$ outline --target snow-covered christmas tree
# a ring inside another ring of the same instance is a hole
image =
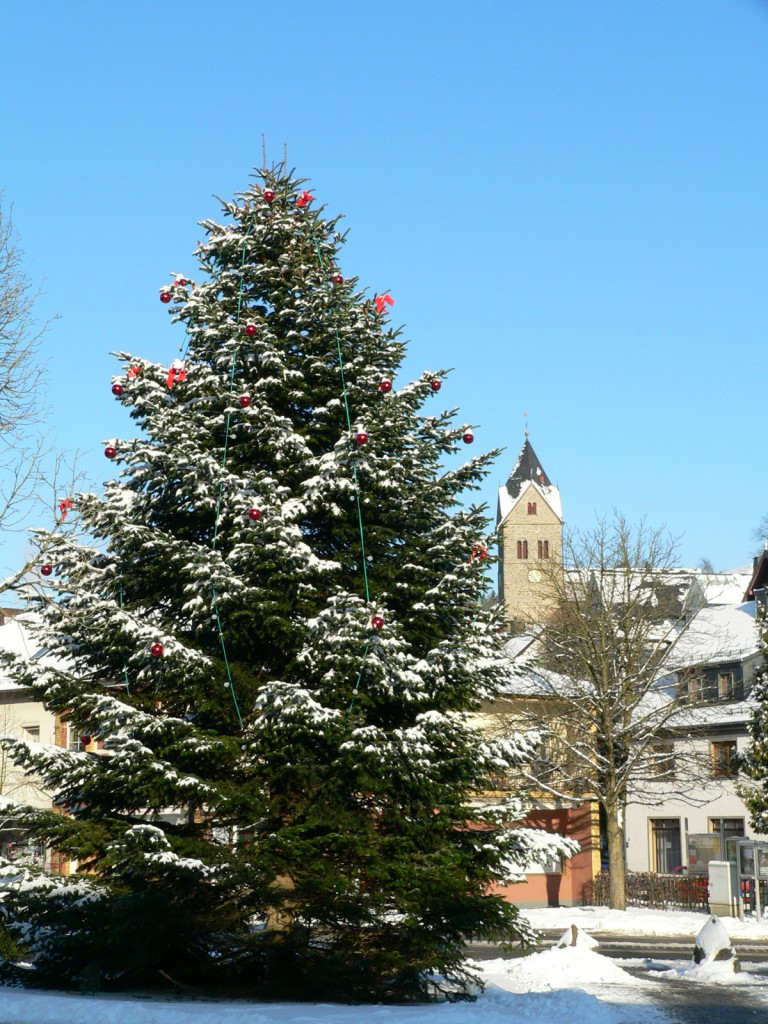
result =
[[[768,833],[768,671],[764,666],[758,676],[750,696],[756,702],[750,725],[750,741],[744,753],[739,757],[738,768],[740,778],[739,791],[750,813],[750,821],[753,829],[759,833]],[[768,621],[764,618],[757,621],[761,631],[762,650],[764,662],[768,663]]]
[[[186,332],[182,356],[170,365],[124,352],[112,389],[141,428],[135,440],[110,439],[104,453],[120,471],[101,494],[80,494],[72,500],[81,535],[39,534],[44,578],[33,599],[46,658],[15,662],[14,677],[86,739],[82,752],[6,740],[15,757],[55,792],[55,812],[15,809],[16,822],[80,868],[71,877],[35,875],[5,867],[4,921],[37,965],[27,981],[105,986],[179,982],[281,997],[421,998],[445,984],[457,996],[470,990],[461,947],[465,935],[510,941],[527,933],[513,906],[488,893],[489,882],[510,879],[549,838],[511,825],[524,812],[517,801],[481,808],[471,797],[533,751],[526,740],[486,742],[468,717],[495,690],[506,671],[495,616],[481,606],[487,523],[482,509],[461,504],[461,494],[481,481],[494,452],[447,469],[473,434],[436,406],[444,375],[438,370],[405,385],[395,382],[405,348],[387,321],[391,295],[367,298],[340,265],[344,237],[301,181],[277,166],[224,206],[225,226],[206,220],[199,283],[179,275],[159,295]]]

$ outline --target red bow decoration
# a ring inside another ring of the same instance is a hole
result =
[[[176,358],[169,369],[166,383],[169,389],[172,389],[175,383],[182,383],[186,378],[187,374],[185,366],[185,361]]]
[[[61,517],[61,521],[65,522],[68,510],[74,507],[72,500],[70,498],[66,498],[59,502],[59,506]]]
[[[481,542],[474,542],[469,560],[470,564],[477,558],[481,561],[487,557],[488,553],[487,549]]]
[[[306,206],[313,201],[314,197],[308,190],[304,190],[301,194],[297,199],[297,204],[300,208]]]
[[[393,306],[395,301],[389,293],[387,293],[381,296],[375,296],[374,300],[377,312],[380,314],[384,312],[386,304]]]
[[[135,378],[141,373],[142,367],[137,364],[133,365],[129,368],[127,376],[130,378]]]

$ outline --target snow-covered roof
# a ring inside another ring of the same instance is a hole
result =
[[[741,603],[749,585],[752,575],[751,571],[736,570],[726,573],[697,573],[694,580],[700,589],[703,603],[709,606],[720,605],[737,605]]]
[[[514,497],[509,493],[506,486],[500,487],[498,500],[499,508],[498,514],[499,522],[503,521],[521,500],[524,494],[529,501],[531,491],[536,491],[543,499],[557,516],[562,520],[562,504],[559,489],[553,485],[542,485],[534,481],[529,481],[528,486],[524,488]]]
[[[26,614],[22,614],[6,618],[5,622],[0,626],[0,650],[14,654],[18,654],[31,659],[41,651],[40,645],[31,635],[29,629],[29,622],[30,616]],[[20,686],[9,679],[6,672],[0,666],[0,691],[21,690]]]
[[[670,658],[670,668],[678,669],[688,666],[739,660],[758,654],[760,647],[760,635],[755,619],[755,606],[753,601],[733,606],[713,606],[700,609],[680,638]]]
[[[713,701],[702,704],[685,707],[675,713],[672,723],[676,729],[691,729],[704,728],[708,730],[719,728],[725,729],[742,730],[751,720],[756,703],[754,700],[748,699],[743,701],[731,702],[723,702]]]

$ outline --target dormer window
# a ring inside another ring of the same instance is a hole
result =
[[[718,676],[718,697],[722,699],[731,699],[734,695],[734,681],[732,672],[721,672]]]
[[[528,515],[537,515],[537,507],[536,502],[528,502],[527,507],[527,511]]]

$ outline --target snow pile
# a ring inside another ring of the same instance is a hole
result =
[[[658,973],[660,978],[680,978],[686,981],[709,985],[727,985],[754,986],[760,984],[759,976],[747,973],[737,973],[731,962],[715,961],[705,961],[699,964],[688,965]]]
[[[486,980],[506,991],[520,993],[534,991],[543,992],[561,989],[580,989],[587,985],[618,985],[630,987],[642,986],[642,982],[630,975],[613,961],[589,949],[578,946],[569,946],[560,948],[554,948],[516,960],[499,959],[483,963]]]

